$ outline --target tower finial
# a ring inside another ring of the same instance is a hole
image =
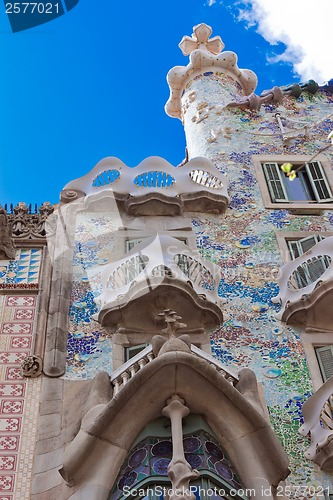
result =
[[[204,23],[194,26],[192,37],[184,36],[179,45],[184,55],[189,55],[190,60],[188,66],[176,66],[169,71],[167,78],[170,90],[170,96],[165,108],[166,112],[169,116],[175,117],[183,119],[182,100],[183,95],[197,77],[212,76],[217,79],[224,75],[231,78],[240,87],[237,90],[241,97],[250,95],[255,90],[257,83],[257,78],[253,71],[245,69],[240,69],[237,64],[237,56],[234,52],[224,51],[224,44],[219,36],[211,38],[212,30],[210,26]]]
[[[212,33],[212,28],[204,23],[202,23],[193,27],[193,33],[191,37],[187,36],[184,36],[179,44],[180,49],[185,56],[198,49],[209,52],[215,55],[220,54],[225,46],[220,36],[216,36],[210,39],[209,39]]]

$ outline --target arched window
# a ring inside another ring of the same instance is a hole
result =
[[[167,472],[168,465],[172,457],[172,444],[170,432],[170,421],[165,418],[160,418],[152,423],[140,434],[120,471],[117,479],[109,496],[109,500],[138,499],[163,500],[167,491],[172,488]],[[190,483],[190,487],[197,500],[244,499],[246,496],[236,472],[227,455],[218,442],[212,431],[204,421],[198,416],[191,415],[183,420],[183,443],[186,460],[192,467],[200,472],[199,478]]]

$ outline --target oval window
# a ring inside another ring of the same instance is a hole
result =
[[[192,170],[189,174],[191,180],[202,186],[209,188],[217,189],[221,189],[223,187],[223,183],[215,176],[208,172],[200,169],[195,169],[197,170]]]
[[[165,172],[157,171],[151,171],[149,172],[145,172],[139,175],[134,178],[134,184],[137,186],[143,187],[166,188],[172,186],[175,182],[175,178]]]
[[[109,170],[101,172],[93,181],[92,184],[93,187],[99,187],[107,185],[112,183],[119,179],[120,175],[120,171],[118,170],[112,169],[114,170]]]

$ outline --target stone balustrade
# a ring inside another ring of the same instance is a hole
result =
[[[236,373],[230,368],[226,366],[218,360],[209,354],[192,344],[191,346],[191,350],[193,354],[208,361],[210,365],[216,369],[223,377],[233,385],[236,385],[239,379]]]
[[[155,357],[153,353],[152,346],[148,344],[148,346],[113,372],[110,378],[114,389],[114,396],[118,394],[122,387],[126,385],[130,379],[134,377],[137,372],[152,361]],[[204,359],[213,367],[229,382],[234,386],[238,381],[238,376],[233,370],[226,366],[209,354],[192,344],[191,349],[192,354],[200,358]]]
[[[153,346],[149,345],[132,358],[126,362],[119,368],[112,373],[111,378],[111,382],[114,388],[114,396],[118,394],[122,387],[126,385],[129,380],[134,377],[135,373],[143,368],[143,367],[154,359],[154,355],[152,351],[152,347]]]

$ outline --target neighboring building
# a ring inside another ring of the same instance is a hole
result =
[[[305,84],[277,87],[255,96],[257,77],[251,70],[239,70],[235,53],[224,51],[220,37],[210,38],[211,29],[204,24],[195,27],[192,37],[184,37],[179,47],[191,58],[188,66],[172,68],[168,76],[170,95],[165,112],[183,121],[187,143],[187,158],[176,168],[158,156],[149,158],[133,169],[113,157],[103,159],[91,172],[65,185],[59,206],[42,205],[37,212],[23,204],[0,212],[0,314],[1,326],[0,375],[0,500],[46,499],[99,500],[140,497],[163,498],[157,487],[174,487],[169,498],[197,498],[209,490],[209,498],[328,498],[333,495],[333,427],[330,400],[333,390],[333,264],[333,148],[328,137],[332,129],[333,82],[319,88],[313,80]]]

